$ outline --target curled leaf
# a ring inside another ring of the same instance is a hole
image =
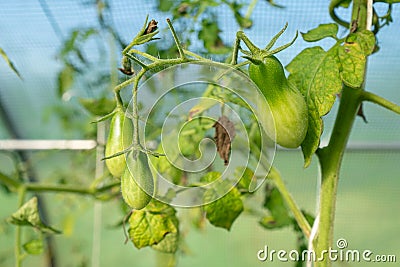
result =
[[[317,28],[310,30],[306,33],[301,33],[304,40],[308,42],[314,42],[329,37],[336,39],[337,39],[338,27],[338,25],[334,23],[330,23],[328,24],[320,24]]]
[[[231,143],[235,135],[235,131],[234,124],[225,116],[221,116],[218,121],[214,124],[215,132],[216,132],[215,137],[216,144],[217,146],[217,150],[220,156],[224,161],[224,165],[228,165],[231,148]]]
[[[57,234],[61,233],[60,231],[53,228],[43,223],[40,217],[38,209],[38,201],[35,196],[23,205],[14,213],[11,216],[7,221],[12,224],[24,226],[24,225],[33,227],[39,230],[44,233]]]
[[[130,76],[134,74],[134,71],[132,66],[131,61],[127,56],[123,56],[122,61],[122,68],[118,68],[120,71],[126,75]]]

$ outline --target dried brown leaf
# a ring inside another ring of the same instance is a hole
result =
[[[234,124],[225,116],[221,116],[218,120],[213,126],[215,129],[216,134],[215,135],[215,139],[219,156],[224,160],[224,164],[228,166],[229,160],[229,158],[231,150],[231,144],[235,135],[235,131]]]
[[[158,28],[157,26],[158,22],[153,19],[148,23],[148,25],[144,33],[144,35],[149,34],[157,30]]]

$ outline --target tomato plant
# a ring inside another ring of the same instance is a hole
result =
[[[333,39],[334,43],[328,50],[315,46],[304,49],[286,66],[288,77],[277,54],[290,47],[297,37],[287,44],[273,49],[276,42],[286,29],[287,25],[262,48],[257,47],[243,31],[253,25],[251,14],[257,1],[247,4],[248,11],[245,16],[239,3],[227,1],[208,0],[204,1],[158,1],[159,10],[172,13],[173,19],[165,20],[174,41],[167,49],[158,47],[158,22],[147,18],[141,28],[129,44],[124,44],[109,24],[106,28],[122,47],[120,70],[125,77],[117,86],[115,77],[107,77],[113,96],[105,95],[92,99],[81,99],[79,103],[96,117],[95,123],[103,124],[111,118],[104,158],[110,176],[115,177],[105,182],[97,180],[88,187],[59,184],[47,185],[19,180],[0,173],[0,182],[19,196],[19,209],[9,217],[8,222],[17,226],[15,250],[16,266],[20,266],[25,255],[22,248],[29,254],[43,253],[43,236],[61,233],[57,229],[46,224],[40,216],[38,199],[34,197],[26,201],[26,193],[45,191],[86,195],[102,200],[119,199],[124,206],[123,226],[128,225],[127,238],[137,248],[150,247],[155,250],[173,255],[183,249],[183,236],[177,211],[184,206],[197,211],[194,219],[199,226],[206,220],[212,225],[229,230],[246,208],[246,201],[263,185],[265,190],[263,207],[269,214],[260,218],[260,225],[269,230],[292,226],[299,237],[298,250],[313,249],[318,256],[332,247],[336,198],[342,159],[357,114],[363,116],[362,103],[369,101],[400,115],[400,106],[366,90],[366,69],[368,56],[378,51],[376,37],[380,29],[389,23],[390,14],[381,19],[373,9],[373,0],[352,0],[352,13],[349,23],[337,16],[337,7],[349,7],[349,1],[332,0],[328,11],[335,23],[322,24],[301,35],[304,40],[311,43],[327,38]],[[315,216],[303,211],[289,192],[280,174],[266,151],[277,145],[291,149],[301,147],[305,168],[310,165],[313,155],[317,157],[321,172],[318,209]],[[160,116],[172,103],[164,91],[158,99],[161,107],[154,105],[151,111],[147,110],[144,88],[148,89],[169,86],[178,78],[169,76],[165,70],[196,70],[206,76],[201,82],[212,81],[200,90],[183,83],[187,87],[170,94],[180,103],[169,110],[172,115],[166,118]],[[74,75],[89,66],[75,45],[99,33],[92,29],[73,32],[69,41],[65,43],[60,54],[64,65],[58,76],[58,91],[61,97],[74,81]],[[225,5],[231,9],[234,20],[240,28],[231,48],[222,41],[218,21],[209,9],[216,5]],[[323,119],[331,110],[340,95],[339,108],[328,144],[322,147]],[[207,138],[213,140],[214,147],[219,156],[211,163],[204,162],[202,156],[210,147],[201,143]],[[29,226],[39,233],[39,237],[21,245],[21,226]],[[196,35],[205,49],[199,53],[190,51],[190,32]],[[331,260],[327,257],[314,263],[314,266],[331,266]],[[188,19],[202,26],[194,26],[186,32],[182,27]],[[179,108],[181,103],[189,103],[183,114],[174,114],[174,108]],[[76,54],[84,67],[79,67],[70,60],[71,53]],[[235,166],[234,161],[244,161],[239,152],[249,157],[245,165]],[[348,29],[344,38],[338,37],[339,25]],[[16,69],[4,52],[0,51],[10,67],[19,75]],[[392,5],[399,1],[379,1],[387,4],[390,12]],[[216,60],[209,59],[208,54],[218,55]],[[249,96],[243,85],[253,89]],[[208,11],[212,15],[196,20]],[[187,94],[197,101],[191,102],[185,98]],[[128,100],[122,94],[130,89]],[[187,167],[189,163],[196,167],[196,171]],[[244,131],[248,139],[241,139]],[[229,178],[224,172],[230,169]]]

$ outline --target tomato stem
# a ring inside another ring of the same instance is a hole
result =
[[[343,156],[350,133],[360,104],[360,94],[361,90],[356,90],[350,87],[344,86],[335,123],[328,146],[318,150],[317,155],[319,159],[321,171],[321,184],[319,204],[319,227],[317,235],[314,241],[314,247],[318,255],[322,255],[322,251],[332,249],[333,239],[333,234],[337,191],[339,179],[339,174]],[[330,266],[331,264],[329,259],[326,257],[316,266]]]
[[[184,53],[183,48],[181,44],[173,26],[170,19],[168,17],[167,19],[167,23],[174,39],[176,45],[179,52],[180,56],[181,59],[185,59],[186,57]]]
[[[339,108],[329,142],[326,147],[318,149],[316,153],[319,159],[321,172],[321,185],[319,197],[319,210],[317,216],[320,219],[316,222],[317,228],[317,233],[315,238],[312,242],[317,256],[319,257],[323,255],[322,251],[329,251],[333,246],[333,239],[335,211],[338,184],[341,165],[347,142],[362,99],[363,92],[365,85],[365,81],[359,88],[355,88],[344,85],[342,91]],[[368,0],[356,0],[353,2],[352,21],[352,25],[357,25],[356,29],[349,30],[363,30],[367,28],[367,8]],[[331,267],[331,261],[325,252],[321,260],[316,262],[314,266],[321,267]],[[365,80],[365,72],[364,74],[364,82]]]
[[[14,249],[15,257],[15,265],[16,267],[20,267],[22,264],[23,256],[21,248],[22,246],[21,242],[22,234],[22,227],[19,225],[16,226],[15,237],[15,245]],[[24,186],[20,186],[18,190],[18,207],[20,208],[24,203],[24,201],[26,193],[26,189]]]
[[[287,189],[284,183],[278,170],[273,167],[271,167],[270,172],[268,176],[273,180],[274,184],[279,191],[282,197],[285,201],[289,209],[292,213],[299,227],[302,231],[305,237],[310,238],[311,228],[308,222],[303,213],[300,209]]]
[[[381,106],[398,114],[400,114],[400,106],[382,97],[372,93],[371,92],[363,91],[361,95],[362,100],[371,102]]]

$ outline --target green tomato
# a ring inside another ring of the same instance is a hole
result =
[[[295,148],[301,145],[306,135],[308,126],[308,114],[307,105],[301,93],[291,84],[287,81],[282,64],[275,56],[271,55],[264,59],[261,64],[251,63],[249,67],[249,75],[252,80],[258,87],[268,102],[275,124],[275,131],[268,125],[265,130],[270,137],[276,136],[275,142],[283,147],[290,148]]]
[[[153,196],[154,192],[154,182],[151,170],[149,164],[147,155],[143,152],[139,151],[132,151],[127,156],[127,167],[124,172],[121,179],[121,190],[124,201],[132,208],[137,210],[144,209],[151,200]]]
[[[129,119],[125,119],[125,115],[123,109],[118,109],[112,118],[108,137],[105,150],[105,156],[108,157],[122,151],[128,147],[132,142],[132,136],[133,130],[132,121]],[[126,164],[125,159],[125,155],[121,155],[106,160],[106,165],[111,174],[115,177],[120,178],[125,170]]]

